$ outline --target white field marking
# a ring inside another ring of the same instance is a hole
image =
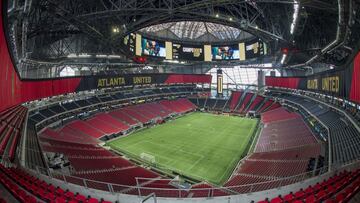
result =
[[[189,170],[190,170],[198,164],[198,162],[204,158],[205,158],[204,156],[196,153],[187,152],[181,149],[182,147],[183,149],[183,145],[178,145],[176,151],[180,151],[189,154],[194,155],[200,157],[191,167],[187,170],[185,171],[178,168],[174,168],[174,163],[175,165],[178,160],[172,160],[167,157],[153,153],[147,152],[147,153],[152,155],[155,156],[155,160],[157,156],[165,158],[165,160],[168,160],[163,164],[168,166],[166,166],[166,167],[171,170],[180,172],[183,174],[189,174]],[[192,174],[189,176],[195,176],[200,179],[203,180],[209,180],[209,177],[205,178],[202,176]],[[144,141],[155,145],[160,145],[148,141]],[[233,161],[236,157],[234,157],[230,163],[234,162]],[[168,147],[164,147],[169,149],[171,149]],[[171,150],[172,151],[173,151],[172,147]],[[208,171],[207,169],[206,173]],[[218,157],[220,157],[219,155]],[[171,161],[168,161],[169,160]]]
[[[233,160],[235,160],[239,157],[235,156],[234,156],[229,163],[226,169],[222,175],[223,176],[221,176],[216,180],[220,181],[222,180],[224,176],[228,174],[229,168],[229,167],[233,166],[236,162]],[[250,135],[250,133],[252,133],[256,125],[254,125],[249,132],[247,136],[248,138]],[[221,133],[222,134],[224,134],[226,129],[230,128],[229,124],[228,126],[225,127]],[[240,148],[238,149],[242,149],[244,145],[247,142],[242,142],[242,144]],[[243,122],[245,119],[242,118],[240,121],[241,122]],[[207,172],[210,170],[208,169],[205,171]]]
[[[183,144],[179,145],[174,145],[177,146],[176,149],[177,152],[179,148],[180,149],[179,151],[200,157],[191,167],[190,169],[191,169],[197,165],[199,161],[206,157],[203,157],[205,156],[195,153],[187,152],[183,150],[184,146]],[[154,143],[150,141],[141,140],[137,142],[129,146],[127,146],[131,148],[141,143],[149,143],[153,145],[157,145],[162,147],[161,148],[169,149],[174,150],[173,148],[166,147],[163,145],[156,143]],[[165,156],[153,153],[147,152],[147,153],[152,155],[156,157],[164,158],[165,164],[166,165],[176,163],[177,160],[172,160]],[[200,128],[196,128],[191,130],[191,134],[195,134],[197,133],[193,131],[204,132],[208,132],[208,130],[204,130]],[[226,127],[224,128],[219,128],[219,132],[221,129],[221,134],[222,134],[226,133],[224,131],[229,128],[233,126],[231,123],[230,125],[226,125]],[[227,168],[219,180],[221,180],[225,174],[229,171],[229,167],[233,164],[227,166]],[[178,128],[189,129],[191,125],[181,126],[177,126]],[[233,163],[237,156],[236,156],[228,163]],[[176,169],[171,169],[171,170],[184,172],[182,170]],[[191,175],[194,176],[199,177],[206,180],[207,179],[197,175]],[[239,119],[240,122],[242,122],[246,119],[240,118],[242,119]],[[246,142],[243,142],[240,148],[241,149],[245,143]],[[203,146],[200,151],[208,144],[202,146]],[[254,129],[254,125],[251,130],[250,133]],[[196,118],[192,119],[190,120],[195,120]],[[208,172],[209,169],[205,171]],[[217,144],[213,144],[211,145],[215,145]],[[235,122],[234,125],[236,125]],[[246,135],[249,136],[249,135],[250,134]],[[216,115],[211,115],[214,116]],[[167,151],[169,150],[164,150]]]
[[[126,151],[131,154],[133,154],[139,157],[140,156],[136,154],[138,153],[133,153],[129,151],[139,151],[137,150],[131,150],[132,148],[136,145],[137,145],[141,143],[146,143],[146,142],[151,144],[155,144],[153,143],[145,140],[141,140],[133,144],[127,146],[130,150],[125,150]],[[155,160],[156,162],[156,157],[159,157],[164,159],[168,161],[165,162],[166,163],[169,161],[172,161],[168,159],[170,158],[162,155],[157,154],[147,151],[145,152],[146,151],[142,151],[144,152],[149,154],[155,156]],[[119,148],[121,148],[120,146]]]
[[[206,157],[202,155],[201,154],[199,159],[197,159],[197,161],[193,164],[192,165],[188,170],[190,170],[195,166],[199,163],[197,162],[199,162]],[[198,155],[199,157],[199,155],[194,153],[194,155]],[[184,150],[179,150],[182,151]]]
[[[231,126],[227,126],[223,132],[222,130],[221,136],[225,131],[225,130],[229,128]],[[224,172],[220,179],[217,180],[221,180],[224,175]],[[210,170],[208,169],[205,171],[208,172]],[[230,163],[228,166],[229,168]],[[233,157],[233,159],[234,159],[234,158]],[[232,161],[231,160],[231,162],[232,162]],[[225,170],[225,172],[226,172],[226,171]],[[218,173],[218,172],[217,171],[217,173]]]
[[[233,165],[234,164],[228,164],[227,168],[226,169],[220,178],[218,179],[219,181],[223,179],[224,175],[226,175],[229,169],[229,167]],[[234,156],[231,161],[230,163],[233,163],[235,158],[239,158],[236,156]],[[240,148],[241,150],[245,142],[242,142],[242,144]]]
[[[227,168],[219,180],[223,180],[221,179],[223,178],[226,173],[227,175],[227,173],[229,169],[229,168],[232,164],[229,164]],[[254,125],[249,132],[248,136],[249,138],[250,135],[249,134],[252,133],[256,125]],[[232,163],[233,163],[234,159],[239,157],[235,156],[234,157],[231,162]],[[243,142],[241,146],[242,149],[243,145],[247,142]]]
[[[184,153],[187,154],[193,155],[199,157],[198,161],[204,158],[204,156],[200,154],[193,153],[182,150],[182,149],[184,145],[175,145],[177,146],[175,149],[170,147],[166,147],[165,145],[160,145],[162,144],[155,143],[145,140],[141,140],[141,141],[134,144],[128,147],[130,147],[131,148],[140,143],[149,143],[152,145],[156,145],[160,147],[158,148],[166,149],[163,151],[173,151],[177,152],[179,151]],[[170,158],[163,155],[162,155],[147,151],[145,152],[144,150],[144,152],[154,156],[156,161],[156,157],[160,157],[165,158],[166,162],[163,163],[167,165],[171,165],[174,163],[171,163],[177,160],[171,159]]]

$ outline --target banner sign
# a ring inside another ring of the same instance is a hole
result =
[[[128,74],[126,75],[118,75],[96,76],[90,76],[81,78],[81,80],[76,90],[76,91],[80,91],[94,89],[109,88],[113,87],[126,86],[140,85],[155,84],[171,84],[180,83],[178,84],[191,83],[196,84],[211,83],[211,75],[199,74]]]
[[[218,96],[222,96],[223,92],[223,74],[221,69],[218,69],[217,72],[217,94]]]
[[[332,73],[319,75],[309,76],[306,80],[306,85],[307,83],[306,90],[308,90],[324,93],[329,95],[344,96],[345,94],[344,76],[344,72],[342,71],[337,71],[339,72],[334,72]]]
[[[317,92],[324,94],[338,97],[347,98],[349,95],[351,80],[346,80],[346,70],[340,70],[338,71],[334,71],[321,73],[306,77],[266,77],[266,82],[265,80],[267,86],[279,87],[295,89],[307,90]]]

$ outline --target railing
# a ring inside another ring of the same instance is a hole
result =
[[[67,185],[69,183],[85,187],[86,190],[90,189],[94,189],[112,193],[122,193],[140,196],[146,196],[152,193],[155,193],[157,197],[172,197],[176,198],[199,197],[207,197],[224,196],[257,192],[277,188],[291,184],[303,181],[316,176],[329,173],[327,167],[326,167],[289,177],[279,178],[275,178],[268,181],[250,184],[239,185],[219,187],[208,186],[212,188],[192,188],[188,190],[184,189],[173,188],[169,185],[165,186],[170,188],[158,187],[146,187],[146,185],[126,185],[110,183],[99,181],[82,178],[47,169],[34,166],[33,169],[24,169],[30,171],[35,175],[38,174],[48,175],[52,178],[62,181]],[[169,179],[153,178],[155,179],[137,178],[140,179],[146,179],[146,183],[153,183],[159,180],[171,180]],[[360,165],[357,161],[357,166]]]
[[[328,126],[323,123],[321,119],[320,119],[309,111],[309,110],[299,103],[297,103],[288,99],[280,98],[281,99],[286,101],[292,104],[296,105],[300,107],[306,112],[319,122],[327,131],[328,133],[328,139],[327,137],[328,145],[328,151],[329,149],[328,158],[328,165],[331,166],[332,164],[332,154],[331,141],[330,130]],[[329,167],[329,172],[331,169],[331,167]],[[272,98],[274,98],[273,96]]]
[[[300,93],[309,93],[306,91],[302,91],[292,90],[296,93],[288,92],[281,88],[273,90],[276,92],[285,93],[289,95],[297,96],[297,97],[311,100],[317,103],[323,104],[332,109],[340,115],[346,117],[356,129],[360,133],[360,129],[356,122],[343,110],[337,107],[309,96]],[[314,117],[318,122],[324,126],[328,133],[328,148],[329,162],[329,166],[337,167],[336,165],[332,164],[333,160],[332,153],[336,151],[334,151],[334,146],[338,144],[336,143],[332,143],[331,136],[331,132],[328,126],[323,123],[319,118],[315,116],[306,108],[299,103],[294,102],[287,99],[281,98],[297,105],[301,107],[308,113]],[[338,164],[340,165],[348,163],[348,161],[346,162],[342,160],[337,160]],[[352,161],[351,159],[350,162]]]
[[[71,183],[85,187],[87,189],[95,189],[113,193],[123,193],[141,196],[145,196],[154,193],[158,197],[173,197],[180,198],[193,197],[192,192],[196,196],[206,197],[225,196],[235,194],[240,194],[251,193],[276,188],[303,181],[305,180],[319,175],[326,174],[330,175],[335,173],[335,171],[328,172],[329,167],[326,167],[289,177],[279,178],[275,178],[268,181],[250,184],[221,187],[201,188],[192,188],[188,190],[174,188],[170,188],[147,187],[144,185],[124,185],[104,182],[77,177],[69,174],[67,175],[63,173],[45,168],[41,168],[36,166],[31,166],[32,169],[26,168],[24,169],[31,172],[34,174],[39,174],[46,175],[66,183]],[[360,161],[356,159],[351,161],[350,161],[340,167],[334,169],[338,170],[342,170],[353,167],[360,167]],[[148,182],[154,182],[159,179],[152,179]],[[88,191],[89,195],[92,192]],[[26,148],[24,145],[22,148]],[[167,180],[165,179],[160,179],[161,180]]]

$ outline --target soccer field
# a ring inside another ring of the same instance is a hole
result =
[[[111,148],[139,159],[142,153],[146,153],[155,157],[157,167],[174,171],[199,180],[205,180],[217,185],[221,185],[228,179],[239,160],[256,129],[257,120],[230,116],[216,115],[205,113],[192,113],[160,125],[139,131],[130,135],[107,143]]]

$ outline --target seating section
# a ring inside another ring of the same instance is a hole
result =
[[[245,112],[250,103],[252,98],[254,95],[254,93],[248,92],[247,92],[245,96],[245,97],[242,102],[237,108],[235,111],[239,113],[247,113]]]
[[[107,184],[99,183],[97,181],[129,186],[136,186],[136,178],[161,178],[161,176],[149,170],[135,165],[129,161],[101,147],[99,147],[93,144],[86,144],[66,142],[42,137],[40,139],[42,145],[42,149],[46,152],[51,152],[63,154],[70,161],[71,169],[71,176],[67,176],[66,180],[72,183],[84,186],[83,178],[87,179],[87,187],[108,191],[108,187]],[[123,186],[114,186],[114,190],[118,192],[128,192],[123,190],[130,188]],[[168,184],[167,189],[173,189],[175,188]],[[143,187],[149,187],[152,185],[143,184]],[[62,179],[64,177],[60,176],[56,178]],[[137,195],[137,189],[135,192]],[[160,191],[159,195],[161,195]]]
[[[102,113],[95,115],[94,118],[105,123],[107,123],[112,126],[116,128],[118,130],[115,132],[120,132],[128,130],[130,127],[127,123],[117,119],[113,117],[107,113]]]
[[[298,114],[297,114],[290,112],[284,108],[278,108],[272,111],[267,111],[267,112],[262,114],[262,122],[265,123],[280,121],[285,120],[289,120],[295,118],[301,119],[301,116]]]
[[[262,131],[261,135],[259,139],[256,147],[255,152],[262,152],[278,150],[283,150],[296,147],[308,145],[316,143],[316,139],[311,132],[308,127],[301,118],[292,119],[279,121],[278,121],[267,124]]]
[[[295,203],[312,202],[339,203],[343,203],[347,202],[356,194],[360,191],[360,169],[355,171],[351,172],[344,171],[319,183],[319,182],[306,188],[301,189],[298,191],[293,191],[286,195],[282,196],[280,195],[270,200],[266,199],[257,203],[280,203],[291,202]]]
[[[269,99],[260,107],[260,110],[259,108],[257,112],[260,113],[262,113],[272,106],[272,104],[275,102]]]
[[[17,106],[10,108],[0,113],[0,156],[5,157],[12,161],[15,157],[16,148],[19,141],[21,137],[21,135],[23,128],[23,124],[25,120],[27,113],[27,108],[26,108],[22,106]]]
[[[64,127],[58,130],[50,129],[52,128],[47,128],[40,133],[40,137],[50,139],[67,142],[77,143],[81,143],[85,144],[89,143],[90,144],[94,144],[98,143],[97,139],[87,135],[76,129],[73,129],[68,126],[64,126]]]
[[[74,130],[77,130],[94,138],[99,138],[105,135],[105,132],[102,131],[93,127],[85,122],[86,121],[79,120],[75,120],[77,121],[72,122],[69,124],[67,126]]]
[[[260,96],[257,95],[254,100],[251,104],[248,109],[248,111],[256,111],[256,110],[263,101],[264,99],[264,97]]]
[[[66,190],[60,187],[57,187],[35,177],[27,173],[20,169],[14,168],[6,168],[2,165],[0,165],[0,183],[4,185],[7,190],[16,198],[21,202],[27,203],[48,202],[64,203],[69,202],[105,203],[110,203],[110,202],[90,197],[86,197],[83,195],[78,193],[74,194],[73,192]]]
[[[182,99],[175,100],[171,101],[166,100],[160,101],[160,105],[161,104],[167,108],[177,113],[186,113],[186,112],[194,110],[197,107],[187,99],[182,98]]]
[[[80,171],[91,171],[111,169],[121,169],[131,167],[129,166],[134,167],[131,163],[117,156],[106,156],[108,157],[103,156],[99,157],[91,156],[84,156],[84,155],[80,157],[72,156],[74,157],[69,157],[69,160],[72,166],[77,172]]]
[[[288,111],[273,100],[262,97],[251,92],[234,92],[229,101],[221,99],[189,99],[164,100],[128,106],[106,113],[100,112],[85,120],[76,120],[71,122],[59,129],[46,128],[40,132],[38,140],[34,128],[28,128],[29,134],[26,145],[26,160],[42,159],[42,151],[63,154],[70,163],[70,168],[67,175],[53,177],[61,180],[65,177],[67,182],[105,191],[109,191],[108,183],[114,184],[112,188],[114,192],[118,192],[136,195],[147,195],[153,192],[160,197],[178,197],[182,198],[220,196],[236,193],[247,193],[284,186],[303,180],[306,176],[296,177],[309,171],[309,160],[316,160],[326,152],[298,113]],[[170,180],[163,177],[157,173],[137,165],[120,156],[97,145],[101,137],[114,134],[125,133],[135,126],[160,121],[174,114],[186,113],[195,109],[200,104],[208,108],[223,110],[228,106],[233,111],[242,114],[252,111],[261,113],[264,126],[260,134],[253,153],[242,160],[240,164],[226,184],[227,189],[215,189],[212,185],[205,183],[196,184],[189,190],[179,190],[170,184]],[[104,201],[63,190],[36,178],[17,168],[6,168],[0,165],[0,183],[21,202],[106,202]],[[356,148],[360,143],[357,131],[348,119],[342,115],[308,99],[295,96],[282,96],[301,105],[327,125],[332,131],[331,135],[333,151],[333,161],[348,161],[360,156],[360,149]],[[275,197],[272,201],[265,200],[261,202],[347,202],[354,194],[360,190],[360,170],[352,172],[344,172],[320,183],[284,196]],[[23,125],[28,110],[21,106],[17,106],[0,113],[0,155],[13,161],[15,157],[16,147],[20,139]],[[55,115],[73,106],[87,106],[86,101],[81,100],[67,105],[54,106],[32,113],[29,120],[34,123]],[[93,97],[89,103],[97,103],[101,101],[109,101],[118,96],[114,95],[110,97]],[[120,95],[124,97],[132,97],[147,94],[143,91]],[[160,93],[178,92],[180,89],[162,89]],[[40,154],[41,158],[36,157],[29,152],[35,151]],[[40,144],[43,151],[32,148]],[[142,188],[137,190],[139,182]],[[304,113],[305,118],[309,115]]]
[[[151,119],[150,118],[145,116],[142,112],[138,112],[137,109],[137,107],[125,107],[124,109],[123,107],[123,112],[124,112],[129,116],[138,121],[144,124],[149,123]]]
[[[40,138],[42,149],[46,152],[61,153],[69,157],[75,156],[76,157],[102,157],[115,156],[111,152],[103,148],[90,144],[82,144],[70,142],[59,141],[51,139],[41,138]]]
[[[57,104],[53,104],[47,107],[43,107],[38,110],[31,113],[29,117],[32,125],[40,122],[46,119],[68,111],[73,111],[82,108],[90,107],[94,107],[99,105],[103,105],[104,102],[112,102],[118,100],[122,100],[127,101],[133,98],[145,98],[153,96],[157,96],[161,95],[168,96],[183,96],[192,92],[202,92],[202,89],[194,89],[194,85],[187,85],[185,86],[177,85],[175,86],[167,86],[161,87],[161,89],[157,87],[153,89],[151,88],[142,89],[132,88],[123,88],[120,90],[114,89],[115,92],[109,91],[103,92],[101,95],[85,97],[75,101],[70,101]]]
[[[249,156],[249,159],[266,160],[307,160],[317,154],[321,154],[321,146],[317,144],[314,144],[310,145],[306,145],[301,147],[291,148],[283,150],[272,151],[258,152],[254,153]]]
[[[108,135],[109,135],[121,132],[122,130],[122,129],[116,126],[115,126],[108,122],[107,123],[105,118],[105,120],[98,118],[100,117],[95,116],[95,117],[89,119],[85,121],[86,123],[92,127],[97,129],[102,132],[103,132]]]
[[[243,93],[242,91],[233,91],[230,99],[230,111],[236,110],[235,109],[236,107],[239,102],[240,99]]]
[[[306,172],[306,169],[308,164],[308,160],[297,160],[293,161],[289,160],[274,160],[270,161],[266,160],[258,160],[248,159],[244,161],[244,162],[241,166],[241,167],[238,171],[239,174],[251,174],[256,176],[279,177],[279,178],[292,176]]]
[[[145,169],[141,167],[128,167],[124,169],[110,169],[92,172],[82,173],[72,174],[78,177],[91,180],[104,182],[128,186],[136,186],[137,182],[136,183],[136,178],[157,178],[160,176],[159,175],[149,170]],[[103,188],[99,188],[93,187],[96,189],[101,189]],[[115,192],[119,192],[121,191],[117,191]]]
[[[118,110],[114,110],[116,111],[109,112],[109,116],[110,115],[116,119],[120,120],[120,121],[125,123],[126,124],[130,126],[135,126],[140,124],[140,121],[139,121],[134,118],[133,118],[124,112],[122,111],[124,110],[120,109]]]
[[[297,95],[293,95],[289,93],[283,93],[279,94],[273,93],[275,97],[278,97],[286,101],[290,101],[294,106],[294,103],[298,105],[299,109],[303,109],[302,113],[306,118],[311,116],[308,112],[317,117],[330,131],[330,135],[327,135],[327,131],[323,133],[325,142],[328,138],[327,136],[330,136],[332,152],[332,162],[336,164],[342,164],[347,163],[351,161],[356,160],[360,157],[360,147],[359,149],[360,141],[360,133],[348,118],[342,113],[331,109],[325,105],[319,102],[308,97],[304,97]]]
[[[275,102],[260,95],[255,95],[255,93],[251,92],[236,91],[232,91],[231,97],[229,99],[209,98],[211,97],[203,98],[191,98],[190,101],[195,105],[200,108],[204,108],[211,111],[222,111],[230,113],[243,114],[247,114],[250,110],[258,114],[262,113],[269,110],[273,110],[279,108],[281,105],[277,102]]]
[[[264,113],[262,115],[264,126],[259,136],[258,141],[255,147],[255,152],[242,161],[242,162],[228,182],[224,185],[231,188],[231,190],[241,193],[246,193],[274,188],[284,185],[290,184],[299,181],[299,177],[295,176],[301,174],[308,172],[308,164],[311,159],[316,159],[321,153],[321,146],[312,133],[298,114],[289,112],[285,109],[281,107]],[[250,188],[249,184],[254,184]]]

